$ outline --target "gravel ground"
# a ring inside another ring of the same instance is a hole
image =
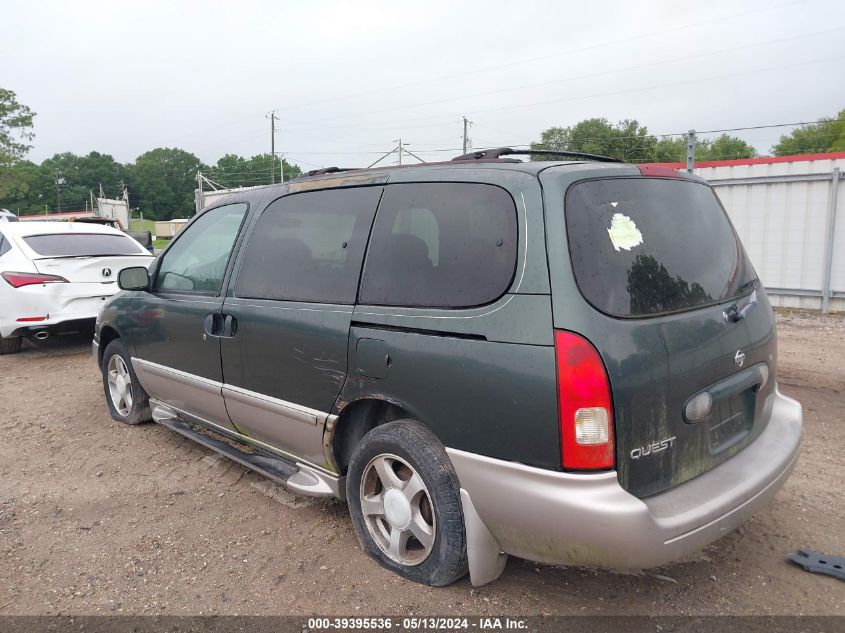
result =
[[[845,582],[808,573],[786,562],[784,556],[802,546],[838,556],[845,554],[843,467],[845,463],[845,317],[784,314],[779,315],[780,363],[777,377],[784,392],[804,403],[806,429],[803,450],[796,471],[775,500],[737,530],[687,561],[637,574],[547,566],[511,558],[503,577],[491,585],[475,590],[466,578],[450,587],[434,589],[409,583],[380,568],[360,552],[344,504],[300,497],[156,424],[128,427],[112,422],[105,406],[99,374],[90,357],[90,337],[63,338],[25,347],[21,354],[0,359],[0,614],[336,614],[341,615],[480,614],[665,614],[845,614]]]

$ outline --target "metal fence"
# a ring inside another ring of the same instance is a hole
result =
[[[820,309],[824,312],[845,310],[845,203],[839,191],[845,165],[845,154],[806,156],[795,159],[773,158],[700,164],[694,171],[708,180],[716,189],[774,305],[786,307]]]

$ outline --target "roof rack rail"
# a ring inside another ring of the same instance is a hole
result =
[[[341,168],[334,166],[331,167],[318,169],[304,172],[297,177],[297,178],[314,176],[354,170],[359,168]]]
[[[616,158],[575,151],[537,150],[528,149],[522,150],[517,150],[507,147],[494,148],[496,149],[481,150],[459,156],[452,159],[452,161],[464,161],[497,159],[503,156],[516,155],[561,156],[566,156],[602,162],[624,162]]]

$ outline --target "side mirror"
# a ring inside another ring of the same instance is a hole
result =
[[[148,271],[146,267],[130,267],[120,271],[118,277],[118,285],[122,290],[143,291],[149,290],[150,283]]]

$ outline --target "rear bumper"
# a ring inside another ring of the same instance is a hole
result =
[[[116,283],[103,284],[93,283],[68,283],[60,284],[34,285],[15,290],[13,294],[7,293],[8,304],[0,317],[0,335],[5,337],[26,335],[33,330],[48,330],[52,332],[68,331],[84,320],[94,321],[102,307],[119,289]],[[31,318],[42,317],[43,321],[18,321],[18,318]]]
[[[697,550],[737,527],[783,485],[798,459],[803,422],[801,404],[775,391],[771,419],[763,432],[753,443],[718,467],[664,493],[640,500],[621,488],[615,472],[592,474],[562,473],[499,460],[451,449],[446,449],[476,513],[503,552],[532,560],[555,564],[586,565],[625,569],[643,569],[668,563]]]
[[[44,334],[48,336],[83,332],[94,329],[97,316],[91,317],[77,318],[65,320],[52,319],[48,321],[29,323],[12,331],[10,337],[34,336],[41,339]]]

